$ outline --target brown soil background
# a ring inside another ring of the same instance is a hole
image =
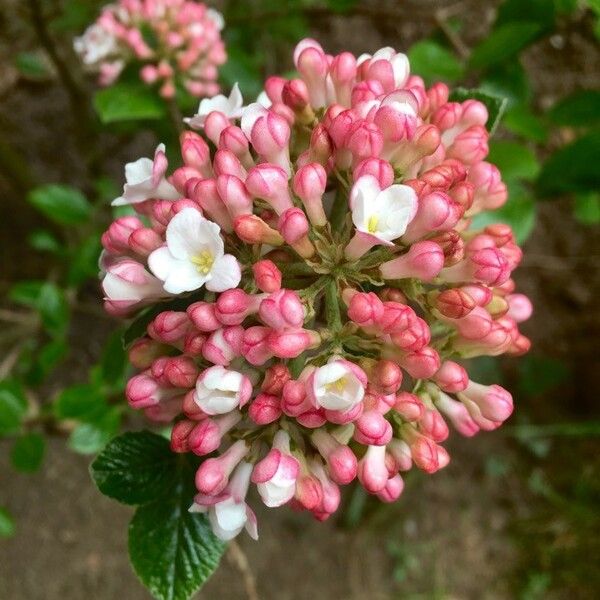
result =
[[[532,573],[547,572],[554,577],[559,566],[538,558],[539,545],[528,538],[531,531],[545,535],[564,525],[559,509],[546,506],[531,490],[530,477],[541,469],[548,473],[585,470],[598,456],[598,440],[554,441],[545,461],[536,459],[511,436],[500,431],[466,440],[454,436],[450,445],[451,465],[431,478],[417,474],[409,479],[404,495],[394,507],[367,508],[366,522],[358,528],[346,529],[341,522],[318,523],[286,510],[258,509],[261,539],[256,543],[246,538],[239,539],[258,584],[259,598],[266,600],[434,598],[460,599],[547,598],[596,598],[600,592],[596,581],[567,576],[565,584],[542,596],[521,595]],[[133,575],[126,559],[126,530],[131,511],[99,495],[86,472],[90,459],[67,452],[61,439],[51,441],[43,470],[36,475],[17,475],[9,469],[6,443],[0,443],[0,505],[6,505],[17,519],[18,535],[0,543],[0,599],[8,600],[144,599],[150,597]],[[520,288],[534,299],[536,313],[524,330],[534,341],[535,352],[563,361],[571,370],[571,379],[545,395],[518,401],[516,420],[546,423],[598,419],[597,392],[600,278],[598,268],[599,245],[597,228],[583,227],[572,219],[569,199],[540,204],[536,229],[525,247],[526,258],[516,277]],[[74,127],[64,92],[55,85],[38,86],[17,81],[8,65],[15,49],[27,49],[33,42],[20,16],[18,0],[2,0],[0,24],[0,134],[27,156],[28,168],[41,180],[81,184],[85,172],[71,139]],[[571,89],[599,86],[600,54],[584,22],[560,32],[561,40],[544,41],[529,50],[524,59],[533,82],[536,103],[545,107]],[[312,34],[332,52],[348,49],[357,53],[387,45],[402,49],[429,34],[432,26],[420,18],[421,10],[399,22],[383,22],[366,17],[332,17],[315,24]],[[44,275],[45,264],[25,248],[24,236],[39,219],[12,185],[0,175],[0,196],[9,216],[0,220],[2,289],[14,279]],[[52,386],[78,381],[98,352],[107,322],[81,315],[72,329],[73,357]],[[235,600],[247,597],[238,569],[227,559],[197,598]],[[460,2],[464,41],[469,47],[484,36],[493,20],[495,2]],[[114,153],[109,172],[117,182],[122,178],[122,163],[154,146],[144,135]],[[596,544],[582,549],[580,558],[594,568]],[[502,368],[508,382],[516,380],[514,361],[503,361]],[[580,540],[550,535],[551,543],[579,544]],[[420,5],[437,7],[455,3],[425,0]],[[278,68],[290,66],[288,57],[274,60]],[[394,2],[370,4],[394,7]]]

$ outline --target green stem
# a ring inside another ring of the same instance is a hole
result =
[[[335,336],[342,328],[340,305],[340,294],[337,282],[333,277],[327,283],[325,290],[325,302],[326,318],[327,324],[330,330]]]

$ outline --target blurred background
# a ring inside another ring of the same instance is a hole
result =
[[[322,525],[286,510],[259,512],[261,540],[240,539],[243,554],[231,552],[198,597],[227,599],[259,598],[295,599],[597,598],[600,594],[600,414],[596,384],[600,366],[600,195],[600,3],[596,0],[370,0],[232,0],[213,4],[225,14],[228,62],[220,74],[226,91],[237,80],[247,100],[257,96],[265,75],[290,72],[292,48],[301,37],[314,36],[328,52],[370,52],[387,45],[409,54],[412,71],[425,79],[484,90],[509,99],[503,121],[492,141],[489,161],[499,166],[510,189],[510,200],[500,212],[481,216],[482,222],[511,223],[526,254],[516,274],[517,286],[534,300],[535,313],[523,330],[534,341],[531,354],[517,359],[473,361],[474,380],[501,383],[514,392],[516,412],[502,429],[466,441],[455,434],[448,443],[453,462],[434,477],[412,472],[401,500],[390,507],[351,492],[339,517]],[[3,600],[148,598],[127,563],[126,528],[131,511],[100,495],[87,473],[91,457],[122,427],[142,426],[123,407],[122,390],[126,367],[116,322],[103,314],[96,271],[100,234],[111,216],[108,205],[123,183],[123,163],[151,154],[158,140],[172,141],[174,132],[161,99],[152,91],[118,90],[117,98],[98,91],[73,54],[72,41],[95,19],[102,4],[97,0],[0,0],[0,196],[2,200],[0,274],[0,596]],[[197,101],[181,98],[184,114],[193,114]]]

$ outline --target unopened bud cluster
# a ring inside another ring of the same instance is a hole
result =
[[[130,64],[139,69],[140,79],[150,85],[158,85],[161,96],[169,99],[175,95],[177,85],[183,85],[190,94],[197,97],[209,97],[218,93],[219,87],[217,83],[218,67],[226,61],[225,47],[220,34],[224,22],[221,14],[194,0],[119,0],[104,7],[100,16],[74,43],[75,49],[88,69],[98,73],[100,85],[111,85]]]
[[[195,475],[198,492],[191,510],[206,512],[217,536],[229,540],[245,527],[255,537],[256,520],[245,499],[251,481],[267,506],[291,505],[326,520],[340,504],[340,487],[355,481],[385,502],[395,501],[403,491],[403,474],[414,466],[430,474],[447,465],[450,457],[442,445],[452,427],[465,436],[497,428],[513,411],[512,397],[503,387],[472,382],[460,361],[477,355],[524,354],[530,345],[517,326],[531,315],[529,299],[515,292],[511,273],[522,257],[510,228],[499,224],[475,231],[469,227],[474,214],[502,206],[508,195],[497,168],[484,161],[487,154],[486,107],[478,101],[450,102],[446,84],[426,88],[418,76],[410,75],[407,57],[389,48],[357,58],[348,53],[329,57],[313,39],[299,43],[294,56],[300,79],[269,78],[258,102],[244,107],[239,90],[204,102],[188,123],[204,135],[189,130],[180,137],[183,165],[168,176],[164,148],[159,146],[154,157],[129,164],[124,192],[115,204],[132,204],[138,215],[117,219],[103,236],[103,285],[108,312],[126,317],[147,305],[153,309],[145,334],[128,349],[131,362],[139,371],[126,386],[128,403],[156,421],[173,422],[171,449],[206,457]]]

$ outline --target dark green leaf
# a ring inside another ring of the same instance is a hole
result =
[[[49,374],[61,361],[65,359],[68,353],[68,348],[64,339],[57,339],[51,341],[43,346],[34,356],[35,360],[32,371],[28,377],[28,382],[34,385],[38,385],[44,381]]]
[[[464,67],[452,52],[440,44],[432,40],[424,40],[417,43],[411,47],[408,54],[412,70],[424,78],[427,83],[431,83],[438,80],[453,82],[463,77]]]
[[[528,75],[519,61],[509,61],[501,65],[496,66],[493,70],[489,71],[486,75],[480,86],[480,90],[507,99],[509,107],[520,103],[525,104],[532,98],[532,91]]]
[[[541,196],[545,197],[572,192],[576,193],[600,190],[600,171],[596,164],[597,158],[600,154],[600,132],[593,132],[558,150],[543,164],[541,172],[537,180],[537,188]]]
[[[575,199],[574,216],[579,222],[588,225],[592,225],[600,223],[600,194],[592,192],[575,195]]]
[[[215,570],[225,549],[225,545],[214,536],[205,515],[188,512],[193,499],[193,469],[183,469],[178,483],[167,498],[139,507],[136,511],[129,528],[129,556],[136,573],[156,600],[189,600]]]
[[[76,225],[87,221],[91,213],[91,206],[83,194],[77,189],[71,186],[54,184],[48,184],[36,188],[28,194],[28,201],[32,204],[42,213],[51,220],[62,225]]]
[[[92,236],[85,239],[72,253],[69,266],[68,281],[70,285],[79,285],[86,281],[97,277],[98,269],[98,260],[101,250],[101,245],[99,237]]]
[[[506,99],[477,89],[468,89],[460,87],[454,90],[450,96],[450,100],[456,102],[463,102],[469,99],[474,99],[483,103],[486,107],[488,111],[488,119],[486,127],[490,134],[493,134],[504,113],[507,103]]]
[[[498,223],[503,223],[511,226],[515,235],[517,242],[521,244],[530,236],[535,224],[536,208],[533,196],[523,186],[516,182],[509,182],[508,186],[509,190],[509,196],[506,204],[499,209],[494,211],[486,211],[478,214],[473,218],[472,227],[475,229],[482,228],[488,225]]]
[[[75,419],[83,421],[92,420],[106,412],[106,401],[97,388],[90,384],[78,384],[64,389],[60,392],[53,405],[55,415],[60,419]]]
[[[0,507],[0,538],[8,538],[13,536],[15,532],[15,525],[14,521],[12,517],[9,513],[4,507]]]
[[[122,344],[122,330],[117,330],[112,333],[107,342],[103,350],[100,364],[102,381],[109,385],[115,385],[120,383],[124,379],[128,366],[128,360]]]
[[[107,411],[101,416],[90,422],[85,422],[80,425],[71,433],[68,443],[70,448],[79,453],[84,454],[93,454],[102,450],[110,440],[117,432],[119,428],[121,417],[121,410],[117,407],[113,407]]]
[[[22,420],[27,410],[27,401],[25,397],[21,386],[18,382],[5,380],[7,381],[0,382],[0,435],[5,435],[17,432],[20,428]]]
[[[256,98],[262,90],[262,82],[260,70],[254,58],[236,46],[228,46],[228,60],[220,69],[220,76],[225,83],[227,87],[232,87],[237,81],[244,97],[245,98]]]
[[[39,299],[42,289],[45,284],[45,281],[22,281],[13,285],[8,292],[8,296],[11,301],[28,306],[33,308],[37,308],[39,304]]]
[[[49,75],[47,65],[42,56],[33,52],[21,52],[16,56],[15,63],[17,68],[23,76],[33,80],[42,79]]]
[[[176,483],[178,471],[178,456],[170,450],[169,442],[165,438],[147,431],[125,433],[112,440],[94,461],[91,466],[91,474],[100,491],[104,494],[126,504],[142,504],[155,501],[169,491]]]
[[[60,243],[53,234],[45,230],[38,230],[31,233],[28,239],[29,244],[36,250],[43,252],[47,252],[55,254],[60,254],[63,249]]]
[[[555,123],[562,126],[589,127],[597,125],[600,121],[600,91],[592,90],[583,90],[575,93],[559,101],[549,112],[550,119]]]
[[[534,153],[523,143],[503,140],[490,142],[490,151],[487,160],[499,168],[503,179],[507,181],[518,179],[527,180],[531,180],[535,178],[539,172],[540,166]]]
[[[470,67],[478,69],[488,68],[510,59],[522,49],[537,38],[543,30],[542,26],[534,21],[517,21],[507,23],[497,28],[480,43],[473,51],[470,58]]]
[[[11,454],[11,460],[12,464],[17,470],[25,472],[34,472],[38,470],[42,464],[45,448],[45,439],[38,433],[31,432],[20,437],[14,443]]]
[[[519,104],[508,109],[505,114],[503,121],[503,126],[513,133],[535,142],[545,142],[548,134],[547,128],[544,122],[528,108]]]
[[[44,327],[51,336],[58,337],[63,336],[66,332],[69,320],[69,307],[64,292],[53,283],[48,282],[41,287],[38,303],[38,308]]]
[[[524,21],[535,22],[547,28],[554,26],[554,8],[552,5],[552,0],[505,0],[500,6],[498,10],[498,15],[495,24],[496,27],[516,21]]]
[[[120,121],[137,120],[152,120],[162,118],[165,114],[165,104],[150,88],[140,83],[133,83],[121,82],[97,92],[94,98],[94,106],[99,115],[102,122],[106,124]]]

